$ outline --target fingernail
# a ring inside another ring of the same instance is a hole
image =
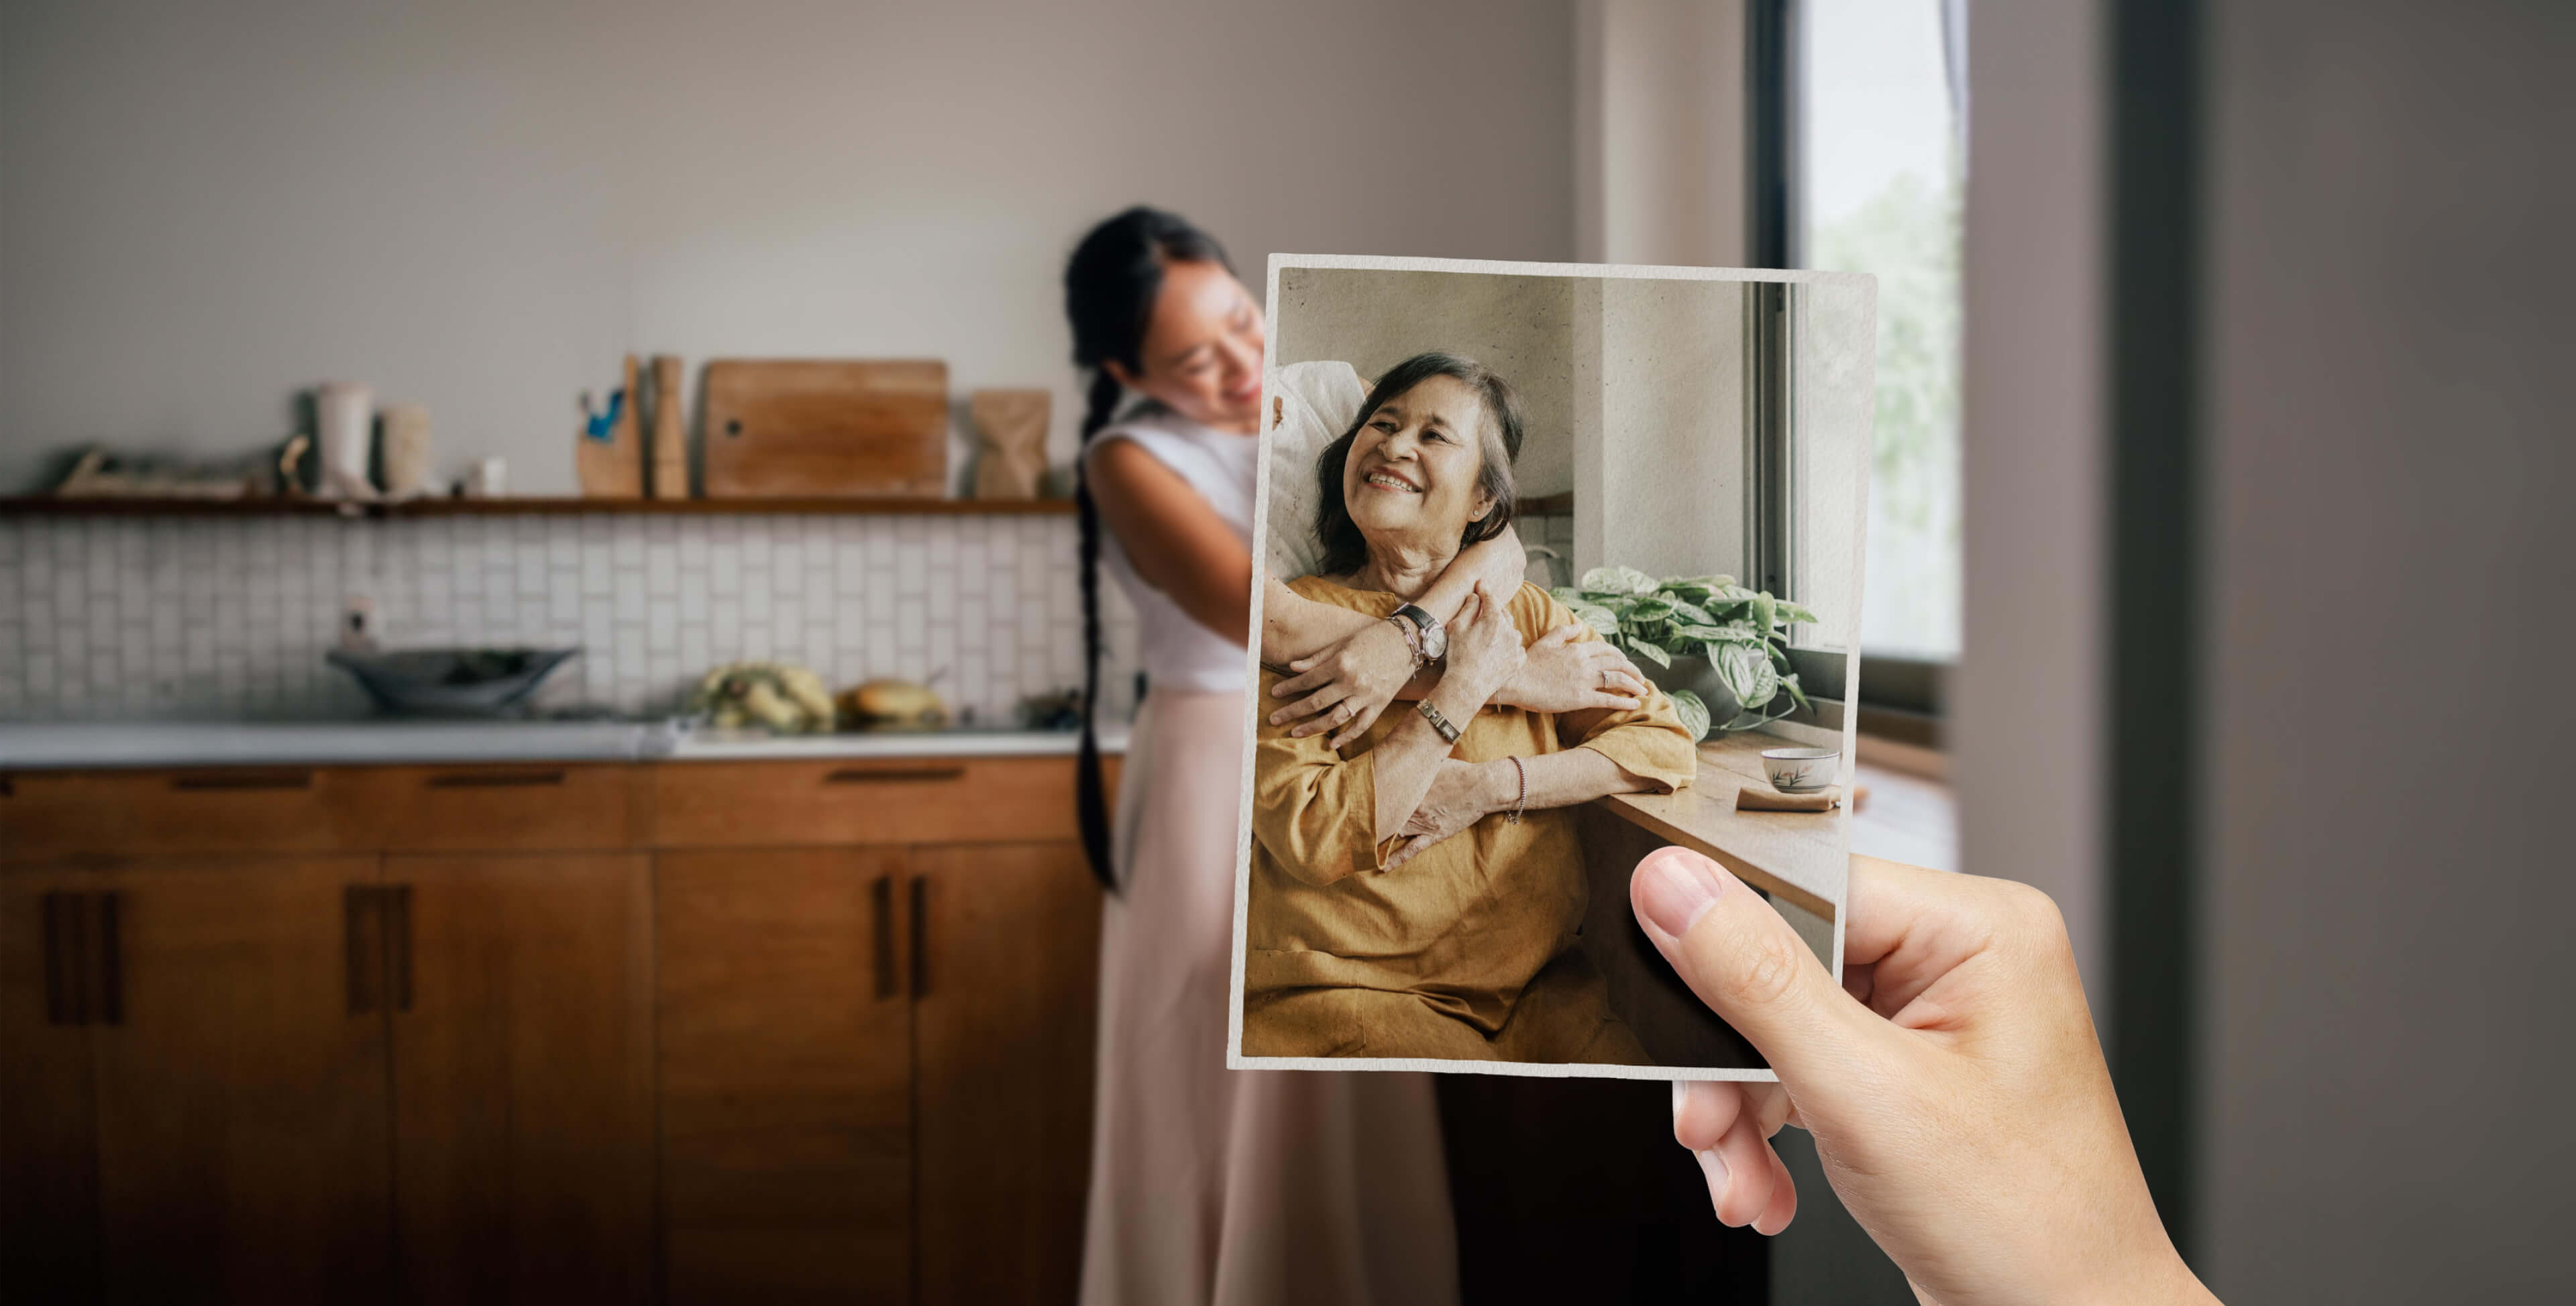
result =
[[[1709,1189],[1713,1213],[1721,1209],[1726,1193],[1729,1176],[1729,1168],[1717,1149],[1712,1148],[1695,1153],[1706,1178]]]
[[[1725,884],[1715,863],[1686,849],[1668,848],[1650,855],[1639,869],[1638,906],[1647,919],[1674,938],[1681,938],[1717,900]]]

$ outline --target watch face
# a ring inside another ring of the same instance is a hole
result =
[[[1435,622],[1424,631],[1422,640],[1424,653],[1427,657],[1435,660],[1445,656],[1447,639],[1445,628]]]

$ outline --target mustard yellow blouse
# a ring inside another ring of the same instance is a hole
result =
[[[1256,750],[1245,979],[1247,996],[1296,988],[1343,987],[1414,993],[1431,1007],[1492,1034],[1501,1029],[1530,978],[1575,940],[1589,897],[1571,808],[1527,811],[1517,825],[1495,813],[1388,872],[1382,862],[1404,843],[1396,832],[1376,838],[1373,750],[1410,707],[1399,702],[1340,754],[1327,747],[1325,733],[1291,739],[1285,727],[1261,725]],[[1634,710],[1552,714],[1489,706],[1464,725],[1452,756],[1469,763],[1590,747],[1667,793],[1691,782],[1696,751],[1670,700],[1658,690]],[[1546,591],[1524,583],[1507,607],[1525,645],[1576,617]],[[1308,599],[1384,617],[1401,603],[1395,595],[1349,589],[1319,577],[1290,581],[1290,589]],[[1264,670],[1259,701],[1267,705],[1280,674]]]

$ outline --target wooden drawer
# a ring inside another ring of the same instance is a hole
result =
[[[643,778],[632,765],[482,764],[361,768],[335,775],[334,798],[348,813],[344,823],[371,847],[393,852],[618,850],[640,847],[647,827],[643,807],[647,796]]]
[[[654,843],[667,847],[728,847],[864,843],[934,843],[1077,839],[1072,757],[867,759],[826,761],[662,763],[651,766]]]
[[[347,775],[318,768],[226,767],[201,770],[19,773],[0,778],[0,861],[35,861],[87,856],[198,855],[287,852],[322,853],[364,848],[364,841],[351,838],[335,793]]]

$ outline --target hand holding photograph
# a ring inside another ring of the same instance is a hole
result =
[[[1625,877],[1645,851],[1676,842],[1717,858],[1767,897],[1829,967],[1839,964],[1848,789],[1870,433],[1874,280],[1860,275],[1276,255],[1271,262],[1255,619],[1258,641],[1237,898],[1232,1067],[1426,1069],[1653,1078],[1771,1079],[1757,1052],[1692,997],[1632,921]]]

